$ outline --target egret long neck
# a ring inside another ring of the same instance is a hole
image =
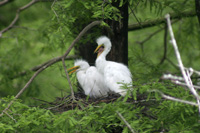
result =
[[[109,41],[108,44],[104,44],[105,46],[104,51],[97,57],[96,62],[96,66],[99,72],[103,74],[104,74],[104,69],[107,64],[106,57],[109,52],[111,48],[111,45],[109,45],[110,43]]]
[[[105,67],[107,60],[106,62],[106,58],[104,54],[103,53],[97,58],[95,64],[96,62],[96,66],[98,70],[101,74],[104,74],[104,67]]]

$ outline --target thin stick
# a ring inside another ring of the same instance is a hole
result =
[[[184,67],[185,70],[189,70],[191,72],[195,73],[200,76],[200,72],[195,70],[192,68],[188,68]]]
[[[185,71],[184,68],[181,58],[177,45],[173,32],[170,20],[170,15],[168,14],[164,17],[166,17],[169,30],[169,31],[171,38],[171,42],[174,48],[177,59],[179,66],[180,69],[186,83],[188,87],[196,98],[199,100],[200,100],[200,97],[199,96],[193,87],[194,86],[191,86],[188,79],[189,77],[187,76]]]
[[[31,84],[38,74],[44,70],[53,63],[55,62],[50,62],[50,63],[41,68],[37,71],[34,73],[34,74],[26,84],[18,93],[15,97],[8,105],[2,112],[0,115],[0,117],[4,115],[3,114],[7,111],[17,98],[19,98],[20,95],[24,92],[26,88],[28,88],[30,84]]]
[[[88,30],[97,25],[100,25],[102,21],[94,21],[88,25],[83,29],[72,43],[68,49],[63,56],[64,59],[69,53],[74,46],[81,38]]]
[[[10,106],[14,103],[15,99],[19,98],[19,97],[25,90],[25,89],[29,87],[29,86],[37,76],[41,72],[56,62],[58,61],[56,60],[61,60],[62,58],[63,62],[65,58],[69,53],[73,47],[80,39],[89,29],[96,25],[102,24],[101,23],[101,21],[95,21],[91,23],[83,29],[77,37],[72,43],[64,55],[57,58],[51,61],[47,64],[42,67],[34,73],[34,74],[26,84],[18,93],[15,97],[2,112],[0,115],[0,117],[3,116],[4,113],[8,110]]]
[[[4,29],[0,31],[0,39],[2,36],[2,34],[12,28],[13,28],[14,24],[18,21],[21,10],[22,11],[28,8],[40,0],[33,0],[24,6],[18,9],[17,9],[15,18],[13,20],[10,24],[9,26],[8,26]]]
[[[62,60],[63,65],[66,75],[71,91],[71,95],[74,102],[75,100],[75,98],[73,88],[70,80],[69,75],[67,71],[67,70],[64,59],[63,57]]]
[[[133,9],[132,9],[128,3],[130,9],[132,10],[131,11],[134,16],[136,20],[140,27],[141,25],[141,28],[143,28],[135,13]],[[138,3],[139,3],[139,2],[138,1]]]
[[[181,58],[177,45],[174,35],[172,28],[170,19],[170,15],[168,14],[164,17],[167,19],[167,23],[168,25],[169,31],[171,38],[171,42],[174,48],[177,59],[179,66],[179,67],[184,78],[185,82],[187,86],[195,97],[196,97],[199,109],[199,115],[200,113],[200,98],[198,94],[194,88],[192,82],[190,82],[191,80],[190,76],[186,74]]]
[[[163,64],[163,63],[165,60],[167,56],[167,37],[168,33],[167,35],[168,31],[167,24],[165,24],[165,28],[164,37],[164,50],[163,57],[160,62],[159,65]]]
[[[62,61],[62,57],[61,56],[57,57],[56,57],[49,60],[43,63],[32,68],[27,71],[20,72],[19,74],[15,75],[9,79],[14,79],[19,77],[22,76],[26,75],[28,72],[29,71],[33,71],[34,72],[38,70],[44,66],[48,64],[48,63],[53,61],[54,63],[52,65],[60,61]],[[79,56],[73,55],[72,56],[68,56],[64,59],[67,60],[72,60],[77,58]]]
[[[0,6],[2,6],[8,3],[9,2],[11,1],[9,0],[2,0],[4,1],[0,1]]]
[[[15,124],[17,122],[13,117],[6,112],[4,113],[9,117],[14,121],[15,121]]]
[[[177,80],[175,81],[172,80],[172,82],[178,85],[185,86],[187,87],[188,86],[184,83]],[[198,86],[194,85],[195,90],[196,89],[200,89],[200,86]]]
[[[195,106],[198,106],[198,104],[193,102],[180,99],[166,95],[160,91],[158,90],[152,90],[149,92],[156,92],[160,93],[162,97],[169,100],[178,102],[187,104]]]
[[[117,110],[116,112],[118,115],[124,122],[129,129],[132,133],[136,133],[135,132],[130,125],[121,114],[121,112],[120,114]]]
[[[140,24],[137,23],[131,24],[128,25],[128,31],[133,31],[142,29],[151,27],[161,24],[166,23],[166,19],[163,17],[159,18],[158,18],[150,20],[144,22],[140,22]],[[190,11],[184,11],[180,13],[171,13],[171,18],[173,19],[177,19],[179,20],[186,17],[194,17],[196,16],[196,12],[192,10]],[[142,26],[142,27],[140,26],[141,24]]]

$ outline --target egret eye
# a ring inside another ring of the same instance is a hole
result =
[[[104,50],[104,45],[103,45],[99,48],[103,48]]]

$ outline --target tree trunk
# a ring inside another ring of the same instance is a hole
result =
[[[87,34],[83,36],[81,40],[78,45],[75,46],[75,55],[77,55],[81,57],[81,58],[85,60],[92,66],[96,65],[95,64],[95,62],[97,55],[98,54],[94,54],[94,50],[96,49],[97,45],[96,40],[101,34],[101,29],[99,27],[95,27],[90,30],[89,30]]]
[[[116,1],[118,2],[113,2],[112,5],[116,7],[120,10],[120,15],[121,13],[122,18],[120,22],[113,20],[105,20],[105,22],[109,24],[109,25],[112,29],[113,33],[113,35],[108,35],[109,34],[105,32],[109,37],[110,38],[112,43],[112,47],[110,52],[108,56],[107,57],[108,60],[110,60],[122,63],[128,65],[128,2],[125,2],[122,7],[119,7],[120,1],[120,0]]]
[[[114,34],[110,34],[110,33],[107,28],[102,30],[98,27],[91,29],[87,35],[88,36],[84,36],[86,40],[85,41],[83,37],[82,39],[86,43],[82,43],[75,48],[76,50],[76,54],[77,54],[84,59],[89,62],[90,65],[94,65],[95,63],[96,57],[97,55],[93,53],[95,49],[97,46],[96,40],[99,36],[104,35],[108,36],[111,40],[112,44],[112,47],[110,52],[105,59],[118,62],[128,65],[128,2],[125,2],[122,7],[119,7],[120,1],[120,0],[116,1],[118,2],[113,2],[112,5],[116,7],[120,10],[120,15],[121,13],[122,18],[120,22],[113,20],[104,20],[110,27],[113,33]]]

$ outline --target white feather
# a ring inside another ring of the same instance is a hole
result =
[[[105,36],[104,36],[97,38],[97,43],[98,45],[102,45],[103,43],[104,48],[103,52],[97,57],[96,62],[96,66],[99,72],[103,74],[104,78],[105,85],[112,91],[116,93],[118,93],[123,96],[125,96],[127,92],[127,89],[122,89],[123,84],[119,84],[122,83],[132,85],[132,76],[130,70],[126,67],[128,66],[123,65],[123,64],[111,61],[107,61],[106,59],[106,55],[108,54],[111,49],[111,43],[110,39]]]
[[[77,74],[76,74],[78,81],[83,89],[86,95],[90,95],[88,96],[96,98],[99,97],[106,97],[108,92],[108,90],[104,84],[103,75],[99,73],[95,66],[89,66],[88,62],[87,62],[83,60],[76,60],[74,64],[75,66],[79,66],[80,67],[77,71]]]

